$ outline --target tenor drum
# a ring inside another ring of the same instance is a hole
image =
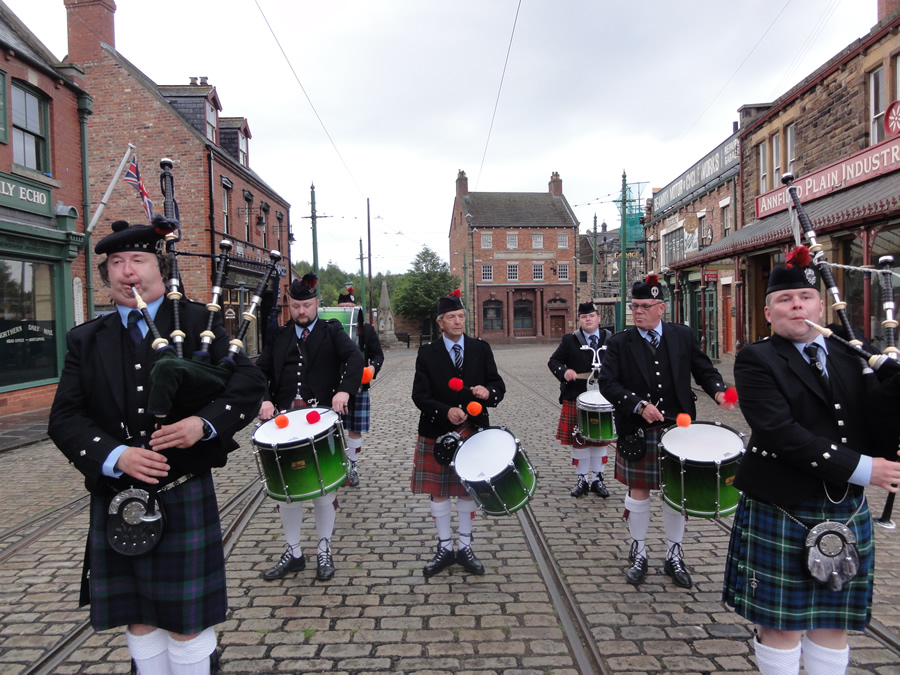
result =
[[[357,341],[360,328],[363,322],[362,307],[319,307],[317,316],[322,319],[335,319],[340,321],[345,331],[355,343]]]
[[[616,427],[614,417],[614,407],[603,396],[599,391],[586,391],[578,396],[576,400],[577,418],[576,434],[586,441],[603,443],[617,440]]]
[[[491,427],[477,432],[461,443],[451,464],[469,494],[481,508],[485,515],[496,516],[510,515],[525,506],[533,495],[536,487],[536,471],[522,449],[519,440],[504,427]]]
[[[277,426],[275,417],[257,427],[252,438],[261,479],[269,496],[275,500],[287,502],[307,500],[324,495],[342,485],[347,478],[348,464],[346,457],[346,443],[339,415],[330,409],[320,408],[305,408],[285,412],[288,423],[284,428]],[[313,423],[307,421],[307,415],[312,411],[319,413],[319,420]]]
[[[666,503],[685,514],[706,518],[731,515],[736,509],[739,499],[739,492],[733,485],[739,462],[744,450],[743,437],[736,431],[719,423],[695,422],[687,427],[672,427],[662,434],[660,441],[661,492]]]

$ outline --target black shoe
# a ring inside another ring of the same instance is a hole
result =
[[[262,574],[262,578],[268,581],[275,580],[282,578],[288,574],[305,570],[306,566],[306,562],[305,557],[294,558],[289,546],[282,555],[278,563],[272,568],[266,571]]]
[[[356,466],[356,462],[351,462],[351,466],[350,470],[348,474],[348,481],[350,487],[357,487],[359,484],[359,478]]]
[[[580,497],[586,494],[589,490],[589,485],[584,475],[579,474],[577,482],[575,487],[571,491],[571,496],[576,497]]]
[[[483,564],[478,560],[470,546],[466,546],[459,549],[456,554],[456,562],[462,566],[469,573],[477,575],[482,575],[486,572]]]
[[[590,487],[590,491],[595,494],[605,499],[609,496],[608,490],[601,479],[599,478],[592,482]]]
[[[626,580],[633,585],[638,585],[644,581],[648,572],[648,561],[646,556],[637,554],[637,541],[633,542],[629,558],[630,567],[626,571]]]
[[[456,557],[452,548],[444,548],[440,542],[437,548],[437,552],[431,561],[424,566],[423,573],[426,578],[433,576],[442,571],[456,562]]]
[[[692,588],[692,580],[686,568],[683,558],[682,548],[680,544],[675,544],[669,551],[667,558],[664,565],[664,572],[672,578],[676,585],[682,588]]]
[[[335,569],[332,556],[329,545],[327,549],[323,552],[319,552],[317,556],[317,568],[316,579],[320,581],[327,581],[333,578],[335,573]]]

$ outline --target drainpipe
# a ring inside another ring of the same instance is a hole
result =
[[[208,217],[209,221],[209,251],[212,256],[216,256],[215,231],[214,185],[214,166],[212,149],[207,145],[208,169],[209,180],[208,185],[209,213]],[[214,262],[211,262],[212,267],[210,271],[214,273]]]
[[[85,318],[88,322],[93,318],[94,310],[92,260],[91,233],[88,228],[90,220],[90,203],[88,141],[87,118],[93,113],[92,98],[85,93],[78,96],[77,108],[79,117],[82,179],[82,216],[84,233],[85,269],[85,292],[87,300],[87,314]]]

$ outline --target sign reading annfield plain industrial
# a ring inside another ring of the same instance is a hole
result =
[[[720,176],[728,170],[738,165],[740,158],[738,134],[734,134],[714,150],[671,183],[653,196],[653,210],[654,216],[661,214],[663,210],[705,185],[712,183]]]
[[[856,185],[900,169],[900,137],[894,137],[825,167],[807,175],[797,177],[793,184],[798,188],[798,197],[805,203]],[[760,219],[787,209],[791,199],[785,186],[756,197],[756,217]]]

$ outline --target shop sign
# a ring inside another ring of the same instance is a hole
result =
[[[805,176],[798,177],[793,184],[797,187],[799,199],[805,203],[865,182],[900,169],[900,135],[885,141]],[[756,217],[760,219],[787,209],[791,199],[785,186],[756,197]]]
[[[5,173],[0,173],[0,206],[45,216],[52,216],[52,193],[51,189]]]
[[[714,270],[710,271],[703,271],[703,283],[714,282],[718,281],[718,270]]]
[[[653,213],[657,214],[687,196],[700,187],[712,183],[733,167],[738,165],[740,157],[740,147],[738,134],[734,134],[666,187],[656,193],[653,197]]]

